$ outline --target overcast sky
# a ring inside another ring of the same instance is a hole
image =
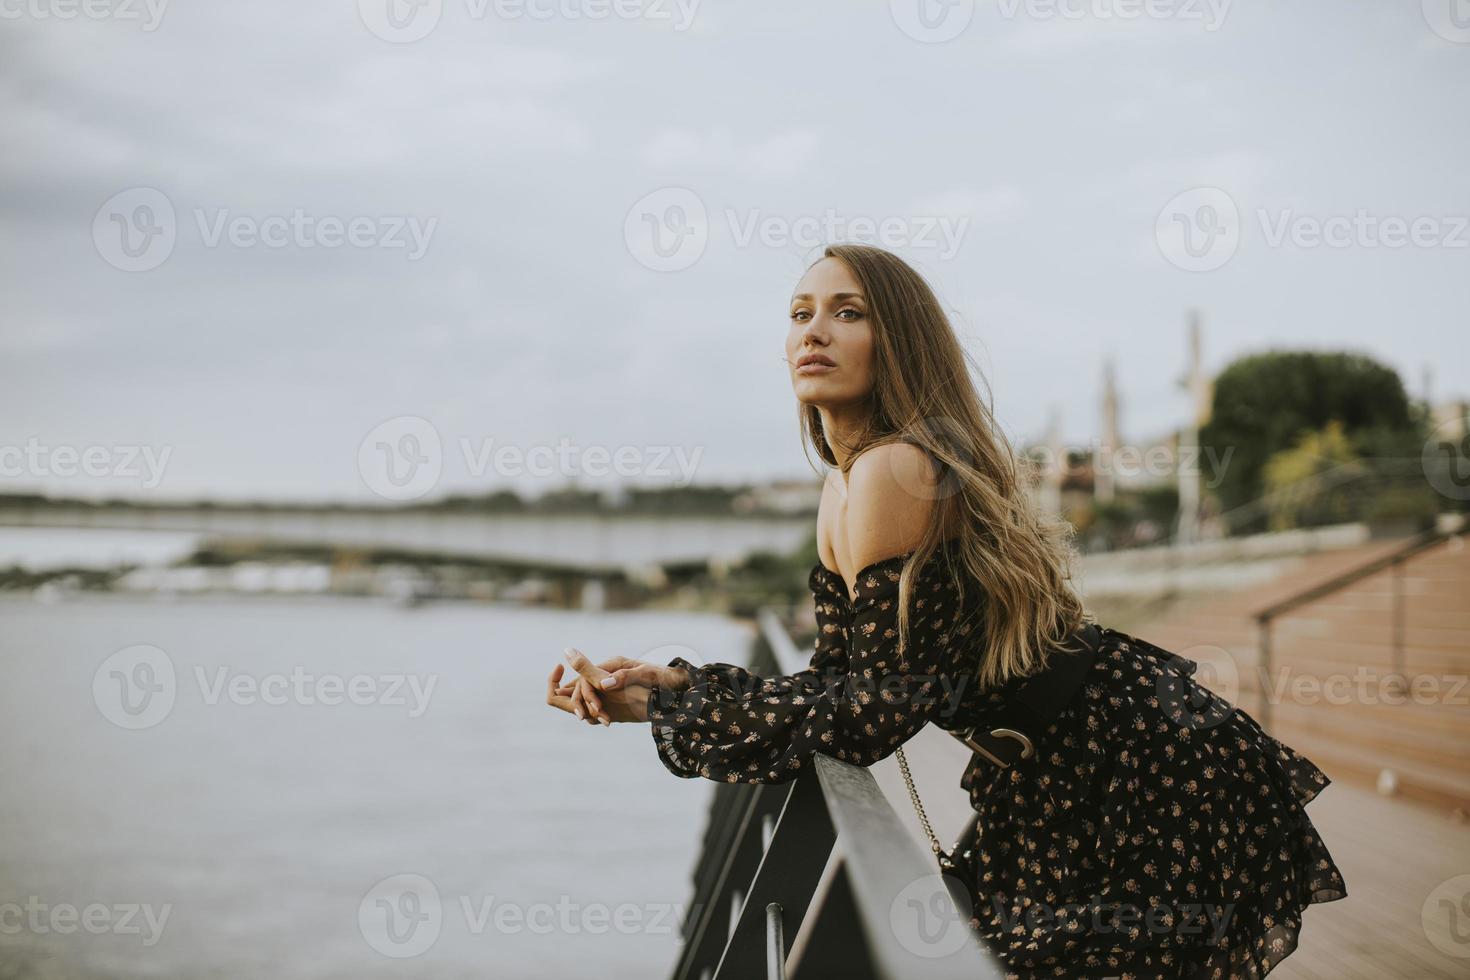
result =
[[[1470,125],[1470,30],[1450,18],[1451,2],[1152,0],[1153,17],[1124,0],[982,3],[792,2],[621,0],[609,17],[576,0],[431,0],[418,9],[397,0],[127,5],[72,17],[75,0],[0,0],[1,237],[0,488],[83,495],[378,500],[513,487],[533,495],[601,465],[588,449],[618,453],[636,483],[807,475],[783,353],[787,298],[820,237],[861,238],[874,225],[933,281],[992,386],[999,419],[1017,441],[1040,438],[1054,409],[1073,442],[1096,437],[1102,357],[1116,357],[1126,438],[1149,439],[1181,421],[1185,311],[1203,311],[1207,367],[1274,345],[1364,349],[1398,369],[1416,395],[1431,364],[1435,399],[1470,393]],[[553,468],[492,453],[567,445]],[[427,463],[384,483],[392,453]]]

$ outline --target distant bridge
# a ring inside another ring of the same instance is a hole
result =
[[[402,550],[435,555],[550,565],[594,573],[612,573],[631,568],[684,562],[739,561],[758,551],[786,553],[798,548],[815,529],[812,515],[764,516],[489,513],[356,506],[282,507],[239,505],[131,505],[0,501],[0,527],[129,530],[143,532],[192,533],[211,538],[244,538],[283,544]]]

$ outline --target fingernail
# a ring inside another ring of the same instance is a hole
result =
[[[576,716],[581,720],[584,716],[583,711],[579,708],[576,708],[575,711]]]
[[[571,661],[573,658],[573,652],[571,648],[564,648],[564,659]]]
[[[610,722],[606,717],[599,719],[601,723],[605,726],[610,726]]]
[[[601,686],[604,688],[610,688],[614,684],[616,679],[611,676],[604,678],[601,682]]]

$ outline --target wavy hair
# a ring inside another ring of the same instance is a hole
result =
[[[913,577],[941,547],[964,604],[965,583],[978,583],[983,596],[983,637],[973,667],[980,687],[987,690],[1045,668],[1049,650],[1063,643],[1079,625],[1095,621],[1070,583],[1074,528],[1065,520],[1041,515],[1026,490],[1035,476],[1035,462],[1015,453],[966,369],[973,364],[930,285],[911,266],[889,251],[868,245],[844,244],[826,247],[822,256],[839,259],[849,268],[867,297],[876,353],[868,419],[841,465],[828,442],[817,406],[799,405],[804,449],[811,446],[825,462],[845,475],[862,452],[885,443],[906,442],[923,448],[935,464],[938,483],[932,488],[914,489],[934,496],[934,517],[919,547],[902,568],[899,592],[900,651],[905,648]],[[975,377],[985,381],[976,365]]]

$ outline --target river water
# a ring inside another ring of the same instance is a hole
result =
[[[620,654],[667,662],[676,652],[698,662],[743,662],[750,636],[742,625],[714,616],[644,612],[599,613],[456,604],[404,608],[380,601],[333,598],[128,598],[101,596],[46,603],[15,597],[0,605],[0,977],[280,978],[666,976],[672,962],[712,783],[672,777],[659,763],[646,725],[591,729],[544,705],[545,678],[567,644],[598,658]]]

